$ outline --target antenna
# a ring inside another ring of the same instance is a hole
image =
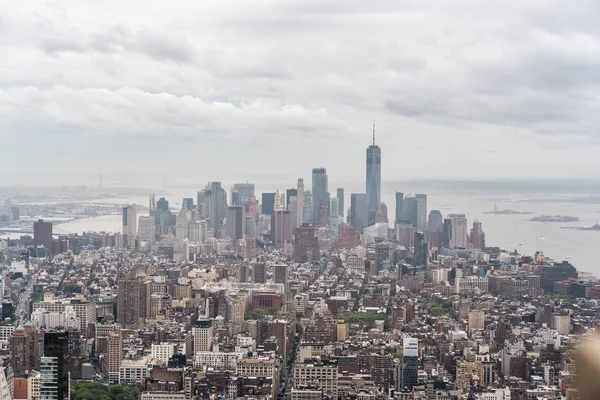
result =
[[[375,146],[375,120],[373,120],[373,146]]]

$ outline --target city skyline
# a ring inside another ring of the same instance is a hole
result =
[[[170,2],[170,13],[159,12],[160,6],[133,2],[83,5],[73,1],[62,1],[59,6],[24,1],[4,6],[2,49],[13,56],[4,63],[0,87],[0,97],[5,105],[0,120],[5,148],[23,148],[30,143],[28,163],[22,163],[19,152],[6,153],[6,163],[19,166],[19,174],[48,174],[59,185],[58,175],[76,167],[78,173],[177,174],[185,170],[196,170],[198,157],[203,165],[218,165],[227,176],[251,165],[258,175],[272,173],[275,165],[284,165],[294,177],[327,159],[333,176],[346,180],[363,173],[361,165],[349,163],[335,172],[332,167],[362,154],[372,118],[378,122],[378,145],[403,156],[385,158],[382,167],[390,179],[427,178],[598,177],[596,118],[594,89],[599,85],[591,73],[599,62],[593,50],[600,35],[595,27],[598,12],[546,2],[525,4],[513,0],[484,8],[410,2],[404,5],[388,2],[374,6],[354,0],[347,2],[263,2],[260,6],[232,2],[223,9],[211,3]],[[161,165],[143,162],[147,154],[160,155]],[[226,148],[231,162],[222,162],[221,153]],[[177,146],[178,152],[164,152],[168,146]],[[304,148],[312,151],[279,151]],[[547,67],[540,75],[537,66]],[[102,162],[108,154],[112,163]],[[500,17],[506,24],[493,23]]]

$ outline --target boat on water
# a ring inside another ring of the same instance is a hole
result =
[[[595,225],[591,226],[577,227],[561,226],[560,229],[569,229],[573,230],[590,231],[600,231],[600,224],[596,223]]]
[[[529,221],[536,222],[578,222],[580,218],[572,216],[567,216],[555,215],[557,216],[549,215],[541,215],[543,216],[536,217],[529,219]]]

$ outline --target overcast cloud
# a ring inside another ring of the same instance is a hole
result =
[[[0,5],[0,136],[6,168],[28,173],[102,173],[197,174],[205,179],[272,173],[309,177],[311,167],[327,166],[332,181],[364,177],[364,149],[370,142],[371,120],[377,120],[377,139],[383,151],[383,180],[420,178],[547,177],[600,178],[600,23],[600,4],[596,1],[511,0],[395,1],[334,0],[186,1],[153,2],[141,1],[24,1]]]

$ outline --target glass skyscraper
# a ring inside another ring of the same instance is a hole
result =
[[[363,193],[352,193],[351,196],[350,214],[349,219],[350,225],[354,226],[358,231],[362,233],[363,229],[367,226],[368,212],[367,208],[368,206],[367,199],[367,195]]]
[[[312,211],[313,209],[312,218],[312,222],[314,226],[318,226],[320,224],[321,216],[321,210],[324,205],[329,206],[328,191],[328,178],[325,168],[314,168],[312,171]]]
[[[366,149],[366,190],[368,201],[368,225],[371,225],[375,223],[375,216],[379,208],[381,200],[381,150],[379,146],[375,145],[375,128],[373,125],[373,143]]]

